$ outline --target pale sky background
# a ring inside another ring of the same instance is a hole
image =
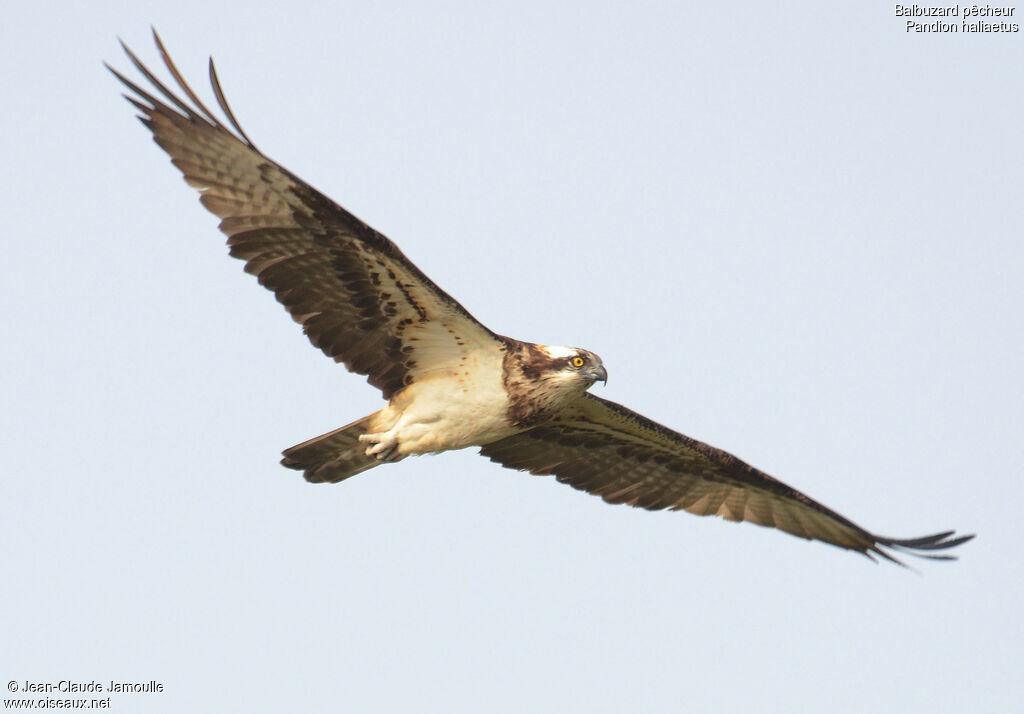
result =
[[[11,3],[0,26],[4,210],[2,393],[3,494],[0,680],[161,681],[163,694],[113,695],[113,712],[1019,712],[1024,705],[1022,508],[1024,465],[1022,192],[1024,188],[1024,35],[908,35],[890,3],[270,3],[177,2]],[[100,61],[128,70],[117,35],[156,68],[151,22],[201,96],[209,98],[205,61],[213,53],[235,114],[263,150],[395,240],[412,260],[491,329],[527,340],[584,346],[603,356],[611,378],[597,393],[744,458],[877,533],[908,538],[951,528],[979,534],[954,563],[911,562],[921,574],[754,526],[611,505],[545,478],[504,470],[469,451],[403,461],[334,486],[314,486],[278,464],[280,450],[378,409],[378,392],[313,350],[280,306],[231,258],[211,216],[136,120]]]

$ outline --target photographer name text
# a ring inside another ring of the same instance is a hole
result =
[[[19,691],[27,693],[97,693],[101,692],[110,693],[156,693],[164,691],[164,685],[154,680],[147,682],[120,682],[112,680],[105,685],[97,681],[82,682],[67,680],[61,680],[55,683],[51,682],[36,682],[26,681],[19,687],[17,682],[10,682],[8,688],[11,692]]]

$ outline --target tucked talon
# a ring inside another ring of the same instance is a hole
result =
[[[370,444],[365,451],[366,455],[375,457],[380,462],[389,462],[399,460],[396,458],[398,443],[397,439],[393,436],[381,434],[364,434],[359,436],[359,440],[364,443],[368,442]]]

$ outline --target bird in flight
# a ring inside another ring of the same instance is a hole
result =
[[[950,531],[905,540],[876,535],[730,454],[672,430],[622,406],[588,393],[596,381],[606,382],[607,371],[598,355],[581,348],[533,344],[493,333],[425,275],[390,240],[258,150],[240,126],[226,100],[211,59],[209,67],[212,90],[227,122],[208,109],[185,81],[154,30],[155,45],[184,99],[166,86],[122,43],[128,57],[151,87],[145,89],[107,65],[131,93],[124,95],[188,184],[199,190],[201,203],[219,218],[231,253],[281,302],[315,347],[378,387],[387,403],[381,410],[283,451],[283,466],[302,471],[310,482],[338,482],[372,468],[410,456],[471,447],[504,467],[547,475],[605,500],[653,510],[669,509],[757,524],[901,564],[895,551],[943,561],[955,558],[943,552],[973,538]]]

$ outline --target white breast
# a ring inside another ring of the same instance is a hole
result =
[[[389,437],[397,438],[399,455],[430,453],[485,444],[516,432],[507,421],[508,398],[503,383],[502,351],[489,350],[466,354],[457,368],[437,369],[417,375],[414,383],[395,395],[381,414],[383,421],[378,428],[386,429]]]

